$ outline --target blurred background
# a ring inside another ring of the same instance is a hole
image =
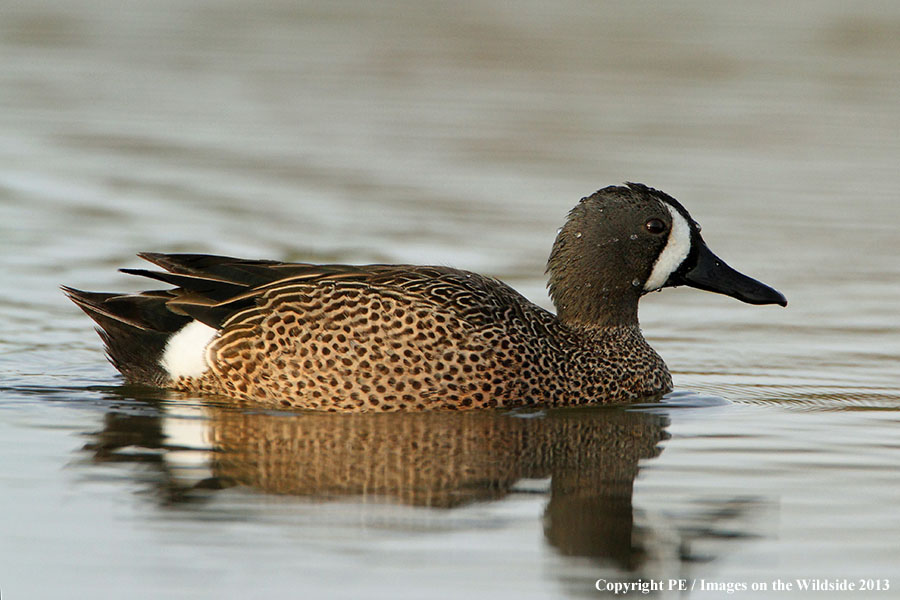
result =
[[[412,557],[438,564],[446,548],[492,547],[490,558],[517,556],[516,583],[488,558],[455,558],[456,571],[425,570],[448,598],[461,589],[516,596],[591,595],[599,566],[553,555],[540,532],[541,494],[443,516],[379,513],[356,529],[359,506],[308,510],[298,523],[264,493],[236,500],[246,531],[215,534],[219,559],[209,558],[191,536],[213,535],[201,523],[223,507],[174,516],[134,498],[138,477],[131,467],[100,471],[84,454],[85,436],[122,409],[171,419],[169,400],[136,398],[121,390],[88,320],[57,291],[58,284],[97,290],[137,290],[143,284],[114,270],[139,264],[138,251],[201,252],[298,261],[431,263],[456,266],[499,277],[548,309],[543,269],[556,230],[579,198],[607,185],[634,180],[665,190],[691,210],[711,248],[734,267],[785,292],[789,308],[754,307],[694,290],[670,290],[647,297],[640,310],[644,333],[672,368],[679,391],[728,399],[730,408],[697,408],[669,415],[671,439],[637,479],[635,503],[656,520],[653,570],[612,574],[691,573],[737,580],[776,570],[788,577],[814,572],[879,577],[897,563],[896,489],[900,270],[900,4],[890,0],[727,3],[705,0],[680,2],[494,1],[431,2],[211,1],[0,0],[0,428],[0,452],[9,457],[0,472],[7,499],[0,493],[0,563],[33,575],[15,577],[0,567],[0,588],[36,596],[95,582],[109,569],[134,589],[224,597],[254,580],[223,567],[252,548],[277,593],[314,582],[320,593],[346,581],[319,577],[265,551],[273,536],[296,554],[312,522],[338,523],[340,542],[323,530],[312,550],[334,568],[358,574],[356,591],[401,597],[389,584],[403,560],[366,569],[368,552],[384,540],[372,532],[372,518]],[[717,541],[735,532],[757,544],[710,552],[709,561],[679,559],[678,544],[687,530]],[[762,513],[708,534],[696,516],[744,505],[749,496]],[[101,556],[73,552],[83,544],[116,548]],[[37,576],[39,566],[61,575],[58,584]],[[843,560],[850,547],[859,562]]]

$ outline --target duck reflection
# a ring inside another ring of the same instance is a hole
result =
[[[209,404],[175,409],[169,404],[156,416],[107,413],[104,428],[87,447],[97,461],[124,460],[159,461],[166,475],[164,485],[169,501],[180,502],[204,496],[198,491],[240,485],[272,494],[300,496],[321,501],[350,497],[385,500],[410,505],[450,509],[478,501],[496,500],[523,489],[523,480],[549,479],[549,496],[544,523],[546,539],[563,554],[603,558],[631,570],[640,561],[641,549],[635,545],[632,499],[633,483],[641,461],[659,455],[659,442],[666,438],[667,418],[655,413],[611,408],[554,410],[543,413],[508,413],[485,411],[370,414],[254,413]]]

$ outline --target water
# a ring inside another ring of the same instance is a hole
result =
[[[900,586],[898,320],[900,221],[900,9],[894,2],[823,2],[728,4],[698,0],[680,4],[500,3],[161,2],[152,3],[69,2],[0,3],[0,490],[0,590],[9,598],[92,597],[244,598],[249,594],[340,598],[595,597],[595,581],[679,580],[754,585],[808,578],[890,580],[893,590],[867,596],[891,597]],[[58,292],[58,284],[101,290],[139,290],[140,282],[115,272],[141,250],[209,252],[291,260],[449,264],[498,276],[546,307],[543,264],[566,211],[584,194],[622,180],[642,181],[675,195],[701,224],[710,247],[737,268],[784,291],[790,307],[754,307],[694,290],[667,290],[642,302],[642,327],[674,372],[677,391],[662,406],[507,414],[333,417],[244,411],[192,397],[122,388],[86,318]],[[677,597],[719,597],[696,588]],[[823,597],[793,590],[788,597]]]

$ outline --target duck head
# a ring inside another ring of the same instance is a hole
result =
[[[787,301],[780,292],[731,268],[711,251],[701,237],[700,227],[678,201],[664,193],[641,184],[629,183],[625,186],[610,186],[582,199],[569,214],[555,241],[548,264],[550,294],[562,322],[585,327],[601,327],[637,324],[637,306],[641,295],[664,288],[684,285],[731,296],[749,304],[777,304],[786,307]]]

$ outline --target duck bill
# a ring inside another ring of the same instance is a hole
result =
[[[696,259],[693,266],[683,273],[673,275],[673,280],[668,285],[685,285],[703,290],[730,296],[747,303],[756,305],[775,304],[786,307],[787,301],[784,295],[772,288],[731,268],[721,259],[716,256],[704,243],[700,241]]]

